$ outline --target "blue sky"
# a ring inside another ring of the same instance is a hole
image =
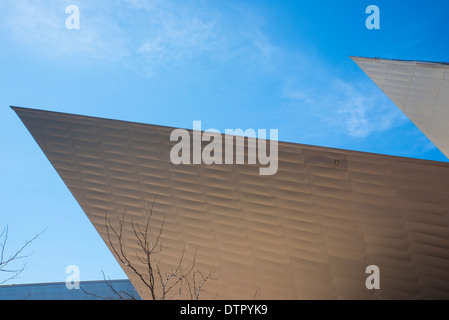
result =
[[[193,120],[202,120],[203,129],[215,128],[223,132],[227,128],[279,129],[279,139],[284,141],[443,161],[448,161],[420,131],[411,123],[348,56],[360,56],[449,62],[448,22],[449,1],[357,0],[333,1],[165,1],[129,0],[113,1],[83,0],[1,0],[0,5],[0,142],[2,146],[0,161],[0,195],[3,204],[0,216],[0,228],[8,224],[10,235],[8,246],[11,253],[28,239],[47,227],[45,233],[28,247],[27,270],[14,283],[65,281],[67,265],[79,265],[81,280],[102,279],[102,269],[109,278],[126,277],[72,196],[19,119],[8,105],[12,105],[178,127],[191,128]],[[365,27],[366,7],[373,4],[380,8],[380,30],[369,30]],[[65,25],[67,5],[77,5],[80,9],[80,30],[68,30]]]

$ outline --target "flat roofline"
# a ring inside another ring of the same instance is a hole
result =
[[[0,285],[0,288],[13,287],[21,287],[38,286],[59,285],[64,285],[67,283],[65,282],[41,282],[39,283],[34,283],[14,284],[8,284]],[[80,281],[80,284],[89,284],[102,283],[106,283],[106,281],[104,280],[89,280],[85,281]],[[132,282],[128,279],[116,279],[112,280],[107,280],[107,282],[116,283],[127,282],[131,283]]]

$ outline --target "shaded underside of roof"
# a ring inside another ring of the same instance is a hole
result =
[[[177,143],[169,140],[173,128],[21,108],[14,108],[21,119],[110,249],[105,222],[105,214],[115,226],[126,211],[126,220],[123,229],[124,248],[133,264],[145,271],[145,265],[137,256],[139,249],[130,221],[144,226],[149,209],[153,205],[153,226],[157,229],[165,219],[160,239],[163,246],[161,263],[162,273],[173,270],[183,249],[196,250],[196,267],[205,273],[212,271],[216,279],[207,283],[200,297],[224,299],[357,299],[414,299],[449,298],[449,164],[438,162],[279,142],[279,165],[276,175],[260,176],[258,164],[206,165],[173,165],[170,160],[170,149]],[[367,290],[365,268],[376,264],[380,270],[380,290]],[[151,298],[143,283],[128,266],[119,263],[143,299]]]
[[[449,64],[445,63],[411,61],[380,59],[357,57],[351,57],[357,64],[396,105],[437,147],[449,159]]]

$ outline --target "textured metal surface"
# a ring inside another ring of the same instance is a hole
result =
[[[204,271],[213,270],[218,280],[209,282],[202,298],[211,298],[217,293],[219,299],[311,299],[404,299],[449,298],[449,164],[429,161],[279,142],[279,168],[277,174],[270,176],[259,176],[259,165],[172,165],[169,157],[170,149],[176,143],[169,140],[173,128],[20,108],[14,108],[108,246],[104,224],[106,213],[117,222],[126,208],[127,218],[142,224],[155,195],[154,214],[156,228],[164,215],[166,220],[162,235],[164,266],[169,270],[174,266],[182,249],[187,245],[198,248],[197,267]],[[369,264],[380,267],[380,290],[367,290],[365,269]],[[133,254],[139,250],[129,222],[124,224],[125,251]],[[121,265],[142,298],[150,298],[140,281],[126,265]],[[136,265],[139,260],[131,254]]]
[[[448,158],[449,155],[449,64],[439,63],[421,62],[353,57],[353,59],[359,66],[377,85],[399,108]]]

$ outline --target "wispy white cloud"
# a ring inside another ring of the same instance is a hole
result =
[[[51,59],[69,59],[75,56],[85,56],[86,58],[107,59],[123,57],[128,54],[124,34],[112,19],[103,14],[104,10],[100,10],[86,2],[80,1],[81,17],[81,28],[77,30],[68,30],[65,25],[67,15],[65,10],[68,5],[73,4],[73,1],[36,0],[32,1],[17,0],[19,1],[6,0],[1,3],[0,24],[3,31],[14,41],[37,56],[45,56]],[[86,19],[89,15],[93,19]]]
[[[114,62],[121,61],[127,64],[133,64],[140,70],[153,75],[165,68],[188,64],[189,61],[207,59],[221,62],[246,56],[250,60],[257,60],[256,57],[263,55],[269,58],[270,53],[269,49],[262,40],[264,35],[256,30],[247,34],[250,27],[240,11],[234,10],[224,13],[211,4],[180,1],[116,0],[107,2],[82,0],[75,1],[63,0],[4,0],[0,5],[0,27],[10,39],[39,56],[52,60],[56,59],[65,60],[74,57],[91,61]],[[64,22],[68,16],[65,12],[65,8],[73,3],[80,7],[81,22],[79,30],[67,30]],[[234,26],[232,21],[239,21],[239,27]],[[248,37],[255,40],[248,43]]]
[[[295,74],[286,70],[291,63],[288,63],[283,67],[286,75],[282,93],[284,98],[290,102],[289,108],[296,107],[299,113],[313,113],[315,119],[321,121],[315,125],[325,125],[328,129],[350,137],[363,139],[374,133],[384,132],[398,125],[403,124],[406,118],[377,87],[372,84],[370,78],[354,81],[335,71],[323,60],[315,56],[302,53],[300,66],[295,69]]]
[[[356,88],[354,85],[339,79],[334,82],[336,92],[340,93],[339,97],[335,97],[336,103],[337,113],[341,115],[345,118],[344,124],[346,125],[347,131],[350,136],[358,138],[365,138],[373,132],[386,130],[390,128],[392,122],[388,120],[395,115],[393,112],[384,113],[380,114],[376,108],[375,104],[381,100],[376,95],[361,88]],[[381,105],[377,105],[377,107],[382,107]]]
[[[294,100],[298,101],[302,101],[309,105],[313,103],[313,98],[308,94],[304,92],[299,88],[292,88],[288,86],[286,86],[283,90],[283,95],[288,98]]]
[[[297,108],[297,113],[313,112],[315,117],[330,128],[338,128],[349,136],[364,139],[373,133],[387,130],[403,119],[400,113],[389,105],[381,92],[363,84],[354,83],[331,69],[326,62],[314,53],[303,50],[291,51],[276,45],[263,30],[266,22],[263,17],[246,8],[229,8],[224,12],[211,4],[182,1],[113,0],[109,2],[80,0],[76,1],[60,0],[3,0],[0,5],[0,26],[15,41],[35,54],[51,60],[84,59],[88,61],[110,63],[122,62],[149,76],[156,76],[168,70],[189,66],[197,62],[207,61],[211,64],[238,65],[248,69],[261,70],[269,74],[279,82],[281,89],[279,97],[290,102],[289,106]],[[81,14],[81,30],[67,30],[65,26],[65,7],[74,3],[79,5]]]
[[[362,85],[370,82],[369,78],[362,84],[352,83],[348,81],[329,73],[326,81],[322,83],[318,90],[314,85],[303,84],[293,88],[289,87],[283,92],[286,98],[297,102],[298,110],[304,110],[305,107],[309,106],[313,107],[313,112],[320,115],[319,118],[329,129],[339,129],[332,131],[341,133],[354,138],[365,138],[374,133],[383,132],[403,123],[407,120],[401,113],[384,95],[380,90],[372,86]]]
[[[201,13],[201,11],[195,12],[190,8],[186,8],[182,5],[178,6],[174,6],[166,4],[162,4],[157,7],[141,7],[140,11],[144,9],[146,18],[141,20],[140,27],[146,32],[142,32],[138,37],[134,37],[135,46],[132,50],[143,63],[147,71],[153,73],[168,66],[176,66],[184,64],[191,60],[199,57],[205,55],[211,56],[220,54],[220,47],[223,41],[222,31],[221,27],[214,18],[213,13],[209,16]]]

